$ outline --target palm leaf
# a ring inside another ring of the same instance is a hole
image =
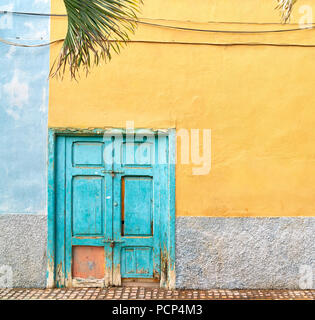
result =
[[[281,18],[284,23],[286,23],[290,21],[291,13],[292,13],[292,9],[297,0],[277,0],[278,4],[277,3],[276,9],[279,9],[281,14]]]
[[[119,53],[121,48],[129,38],[129,34],[134,32],[136,26],[137,16],[142,0],[64,0],[68,18],[68,27],[66,36],[60,53],[53,65],[50,72],[50,76],[60,76],[62,79],[67,68],[69,70],[71,77],[75,79],[79,74],[79,69],[83,68],[87,75],[93,65],[98,65],[101,60],[106,61],[110,60],[112,51]]]

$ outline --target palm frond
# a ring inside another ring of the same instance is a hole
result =
[[[279,9],[281,14],[281,18],[284,24],[290,21],[291,13],[292,13],[292,9],[297,0],[277,0],[278,4],[277,3],[276,9]]]
[[[129,38],[129,34],[134,32],[136,26],[137,16],[142,0],[64,0],[68,18],[68,27],[66,36],[60,53],[53,65],[50,72],[50,76],[60,76],[62,79],[67,68],[68,68],[72,79],[76,79],[79,74],[79,69],[83,68],[87,75],[93,65],[98,65],[101,60],[106,61],[110,60],[112,51],[119,53],[121,48]]]

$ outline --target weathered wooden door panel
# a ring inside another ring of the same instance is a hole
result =
[[[126,135],[111,135],[107,137],[99,136],[64,136],[57,140],[57,166],[56,171],[57,187],[56,226],[57,232],[56,236],[58,247],[56,255],[59,262],[56,271],[59,285],[66,286],[85,284],[84,280],[89,280],[91,285],[120,285],[123,278],[161,279],[161,259],[162,245],[165,249],[165,232],[160,222],[166,220],[168,213],[167,201],[169,193],[168,186],[168,149],[167,136],[158,137],[154,135],[141,135],[131,142]]]
[[[72,236],[85,236],[104,235],[104,226],[103,228],[104,220],[104,178],[96,176],[74,176],[72,182]]]
[[[121,258],[122,262],[121,267],[121,274],[122,278],[153,278],[153,266],[152,259],[153,261],[152,251],[153,251],[151,247],[122,247]]]
[[[149,278],[160,279],[161,242],[160,235],[160,198],[162,189],[167,188],[167,177],[164,172],[163,167],[159,162],[157,149],[159,151],[158,141],[164,141],[166,137],[138,135],[131,144],[126,136],[119,135],[114,138],[113,150],[107,153],[107,163],[112,163],[112,169],[115,173],[113,179],[114,192],[113,195],[114,206],[113,213],[113,235],[114,239],[113,268],[113,281],[114,285],[121,285],[121,278]]]
[[[122,178],[122,227],[122,236],[152,236],[153,232],[153,181],[152,177],[126,176]]]
[[[66,186],[65,190],[66,210],[66,239],[65,248],[66,272],[69,284],[74,285],[80,283],[84,283],[83,279],[96,279],[102,275],[102,280],[105,274],[104,265],[105,247],[104,249],[105,231],[105,177],[103,171],[103,153],[104,145],[101,137],[66,137],[66,163],[65,168]]]
[[[77,167],[103,167],[103,143],[95,141],[95,137],[93,140],[84,142],[85,141],[79,141],[73,142],[72,151],[72,164]]]
[[[105,260],[104,251],[103,247],[91,246],[72,246],[72,274],[73,278],[90,279],[88,278],[97,279],[103,279],[105,275],[105,264],[104,266]]]

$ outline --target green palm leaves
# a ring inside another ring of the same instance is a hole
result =
[[[278,1],[278,5],[277,5],[276,9],[279,9],[281,13],[281,16],[282,20],[284,23],[289,22],[293,6],[297,1],[298,0],[276,0]]]
[[[136,26],[137,16],[142,0],[64,0],[68,18],[68,27],[67,34],[60,53],[53,65],[50,72],[50,76],[59,76],[63,78],[64,72],[68,69],[72,78],[76,79],[79,74],[79,69],[82,68],[88,74],[93,65],[98,65],[101,60],[106,61],[110,60],[112,51],[119,53],[121,48],[129,38],[129,34],[134,32]],[[289,21],[293,6],[298,0],[277,0],[278,3],[276,9],[280,9],[282,20],[285,23]]]
[[[64,73],[68,68],[72,79],[76,79],[80,68],[83,68],[88,75],[92,65],[98,65],[101,60],[106,61],[110,59],[112,50],[117,53],[129,38],[129,34],[134,32],[137,18],[136,14],[139,12],[139,6],[143,0],[64,0],[65,5],[68,17],[68,30],[59,56],[54,63],[51,70],[50,75],[63,77]]]

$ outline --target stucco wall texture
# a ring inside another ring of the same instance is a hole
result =
[[[0,228],[1,232],[0,241],[0,266],[8,266],[12,268],[12,273],[13,287],[25,287],[46,288],[46,283],[47,257],[46,255],[47,235],[47,215],[19,214],[0,214]]]
[[[173,44],[131,43],[118,55],[114,55],[111,62],[95,68],[87,78],[83,75],[78,83],[69,80],[59,81],[53,78],[50,82],[49,113],[49,126],[81,128],[126,127],[126,121],[132,120],[136,128],[142,128],[212,129],[212,166],[209,174],[198,176],[192,174],[192,168],[196,165],[178,163],[176,167],[176,216],[256,217],[261,216],[314,216],[314,206],[315,190],[312,184],[315,178],[314,161],[315,118],[314,107],[315,68],[313,48],[259,46],[216,46],[189,44]],[[274,8],[277,1],[245,0],[241,1],[223,0],[194,0],[168,1],[157,0],[144,2],[141,17],[142,21],[189,28],[227,30],[257,30],[293,29],[297,25],[281,25],[279,14]],[[197,43],[240,43],[312,44],[315,30],[303,30],[292,32],[252,34],[221,34],[177,30],[140,24],[132,40],[144,40]],[[51,18],[51,40],[63,38],[68,24],[64,18]],[[292,23],[298,22],[301,16],[298,6],[307,4],[315,7],[314,2],[300,0],[294,11]],[[52,12],[65,13],[62,0],[52,1]],[[51,65],[57,56],[60,46],[55,44],[51,49]],[[243,22],[241,24],[209,23],[209,21]],[[275,24],[251,24],[246,22],[267,22]],[[180,145],[177,153],[180,159]]]
[[[13,287],[46,287],[46,244],[47,234],[46,230],[47,198],[46,184],[47,166],[46,162],[47,150],[48,79],[49,69],[49,47],[35,48],[23,48],[0,43],[0,231],[0,267],[11,267],[13,272]],[[0,14],[0,37],[8,41],[30,45],[48,42],[50,34],[50,21],[49,17]],[[0,0],[0,10],[28,12],[50,13],[50,1],[46,0],[29,1],[19,0]],[[5,276],[1,272],[0,279]]]
[[[239,288],[282,289],[286,288],[299,289],[299,283],[301,275],[299,272],[301,265],[314,266],[315,220],[311,218],[218,218],[196,217],[178,217],[176,223],[176,288],[225,288],[234,289]],[[13,272],[13,287],[46,287],[46,256],[47,220],[45,215],[0,215],[0,228],[1,232],[0,245],[0,265],[10,265]]]
[[[47,128],[48,100],[49,47],[36,48],[23,48],[0,43],[0,170],[1,174],[0,185],[0,214],[12,214],[17,213],[46,214],[46,184]],[[8,41],[30,45],[45,43],[49,41],[50,29],[50,17],[39,17],[20,15],[6,15],[0,14],[0,37]],[[13,0],[2,0],[0,4],[0,10],[46,13],[50,13],[50,2],[45,0],[31,1]]]
[[[176,221],[176,288],[217,288],[242,289],[246,288],[259,289],[267,288],[272,289],[298,289],[302,275],[299,270],[303,266],[314,267],[315,257],[315,218],[218,218],[196,217],[178,217]]]

